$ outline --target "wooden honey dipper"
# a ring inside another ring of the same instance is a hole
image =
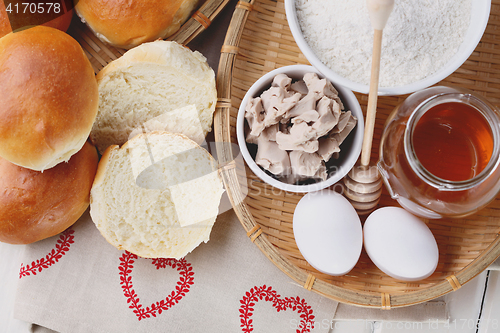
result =
[[[370,159],[376,114],[378,91],[380,66],[381,48],[383,30],[392,11],[394,6],[394,0],[367,0],[367,6],[370,17],[371,24],[374,30],[374,35],[371,74],[363,142],[362,147],[360,165],[356,165],[348,174],[344,179],[345,189],[344,194],[348,199],[357,211],[359,215],[364,215],[370,213],[378,203],[382,192],[382,180],[379,172],[376,166],[370,166]]]

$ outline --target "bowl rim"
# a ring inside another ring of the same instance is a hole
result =
[[[318,191],[326,188],[340,181],[354,166],[360,156],[364,132],[364,119],[360,104],[353,92],[349,89],[337,83],[333,82],[332,83],[346,104],[348,103],[351,111],[358,119],[356,127],[356,136],[354,137],[351,149],[354,153],[351,152],[346,158],[342,166],[341,170],[326,180],[312,184],[302,185],[287,184],[277,180],[268,175],[259,167],[251,156],[248,150],[244,134],[245,108],[250,98],[260,91],[271,85],[272,80],[276,74],[287,73],[292,71],[296,71],[303,74],[310,72],[316,73],[319,77],[328,79],[314,67],[309,65],[290,65],[277,68],[265,74],[255,81],[245,94],[240,104],[238,111],[236,125],[236,135],[240,151],[245,161],[255,175],[268,184],[285,191],[300,193],[304,193]]]
[[[471,22],[462,42],[456,54],[441,68],[433,74],[423,79],[405,85],[393,87],[379,87],[378,96],[392,96],[409,94],[428,87],[439,82],[447,77],[457,70],[470,56],[480,41],[486,28],[490,14],[491,8],[491,0],[471,0]],[[301,30],[296,13],[295,0],[284,0],[286,17],[293,37],[297,45],[308,61],[322,73],[326,77],[331,81],[334,81],[356,92],[368,94],[370,86],[355,82],[341,76],[325,65],[320,60],[314,53],[302,35]]]

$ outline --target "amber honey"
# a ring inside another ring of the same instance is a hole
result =
[[[450,102],[437,105],[426,111],[417,122],[413,131],[412,144],[417,157],[422,166],[429,172],[439,178],[451,181],[462,181],[471,179],[478,175],[486,166],[490,160],[493,152],[494,144],[493,134],[490,125],[483,115],[475,108],[467,104],[455,102]]]
[[[493,200],[500,191],[500,113],[487,99],[466,89],[446,86],[435,86],[413,93],[397,106],[389,116],[382,134],[378,166],[390,195],[403,207],[416,215],[426,218],[454,217],[459,218],[473,214]]]

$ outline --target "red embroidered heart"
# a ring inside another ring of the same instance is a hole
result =
[[[278,312],[290,309],[297,312],[300,316],[301,320],[296,331],[298,333],[303,333],[310,332],[311,327],[313,327],[313,321],[315,317],[312,308],[308,305],[304,299],[290,297],[281,298],[271,286],[267,287],[264,285],[260,287],[256,286],[247,291],[245,295],[240,302],[242,305],[240,307],[240,313],[242,332],[249,333],[253,331],[253,319],[250,318],[253,314],[255,304],[260,300],[264,300],[273,303],[273,306]]]
[[[151,306],[144,308],[133,288],[131,272],[132,272],[133,264],[138,256],[129,252],[125,251],[120,258],[120,263],[119,267],[120,273],[120,281],[124,294],[127,299],[127,303],[130,303],[129,308],[133,310],[139,321],[145,318],[156,317],[157,312],[159,314],[169,309],[176,304],[188,293],[190,288],[193,283],[193,275],[192,266],[183,258],[179,260],[173,259],[168,259],[160,258],[152,259],[152,264],[156,266],[156,269],[165,268],[169,266],[179,272],[180,278],[175,288],[165,299],[151,304]]]
[[[69,249],[72,243],[74,243],[74,229],[68,229],[60,234],[55,246],[45,257],[32,262],[32,263],[25,266],[22,263],[20,269],[19,278],[31,275],[31,274],[35,275],[45,269],[59,261],[66,253]]]

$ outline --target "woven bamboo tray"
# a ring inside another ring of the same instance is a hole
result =
[[[456,290],[485,269],[500,255],[500,197],[475,215],[460,220],[446,219],[426,221],[437,241],[440,253],[439,263],[435,273],[425,280],[408,283],[398,281],[384,274],[375,267],[363,250],[360,260],[352,271],[345,276],[333,277],[315,270],[302,257],[295,243],[292,226],[292,218],[295,206],[303,195],[281,191],[260,181],[240,159],[232,159],[238,154],[235,145],[220,144],[217,151],[219,161],[224,165],[221,172],[233,207],[248,236],[274,264],[294,280],[308,289],[335,300],[352,305],[386,309],[411,305],[430,300]],[[259,77],[273,69],[287,65],[308,63],[295,43],[287,24],[283,0],[241,0],[236,7],[221,52],[217,81],[218,103],[214,121],[215,142],[236,143],[235,126],[238,108],[246,91]],[[470,58],[454,73],[442,82],[460,86],[473,90],[487,98],[496,105],[500,106],[500,0],[493,0],[490,19],[482,40]],[[379,97],[373,147],[378,148],[385,119],[395,106],[404,100],[406,96]],[[382,196],[379,206],[397,205],[385,191]],[[365,113],[368,95],[356,94]],[[373,150],[371,163],[375,164],[378,158],[378,151]]]
[[[72,35],[80,44],[84,50],[92,65],[96,74],[111,61],[115,60],[123,55],[127,50],[111,46],[100,41],[90,30],[86,25],[81,22],[77,15],[74,15],[68,34]],[[178,42],[179,44],[186,45],[202,32],[210,27],[212,22],[231,0],[200,0],[200,6],[186,22],[181,27],[177,32],[165,40]]]

